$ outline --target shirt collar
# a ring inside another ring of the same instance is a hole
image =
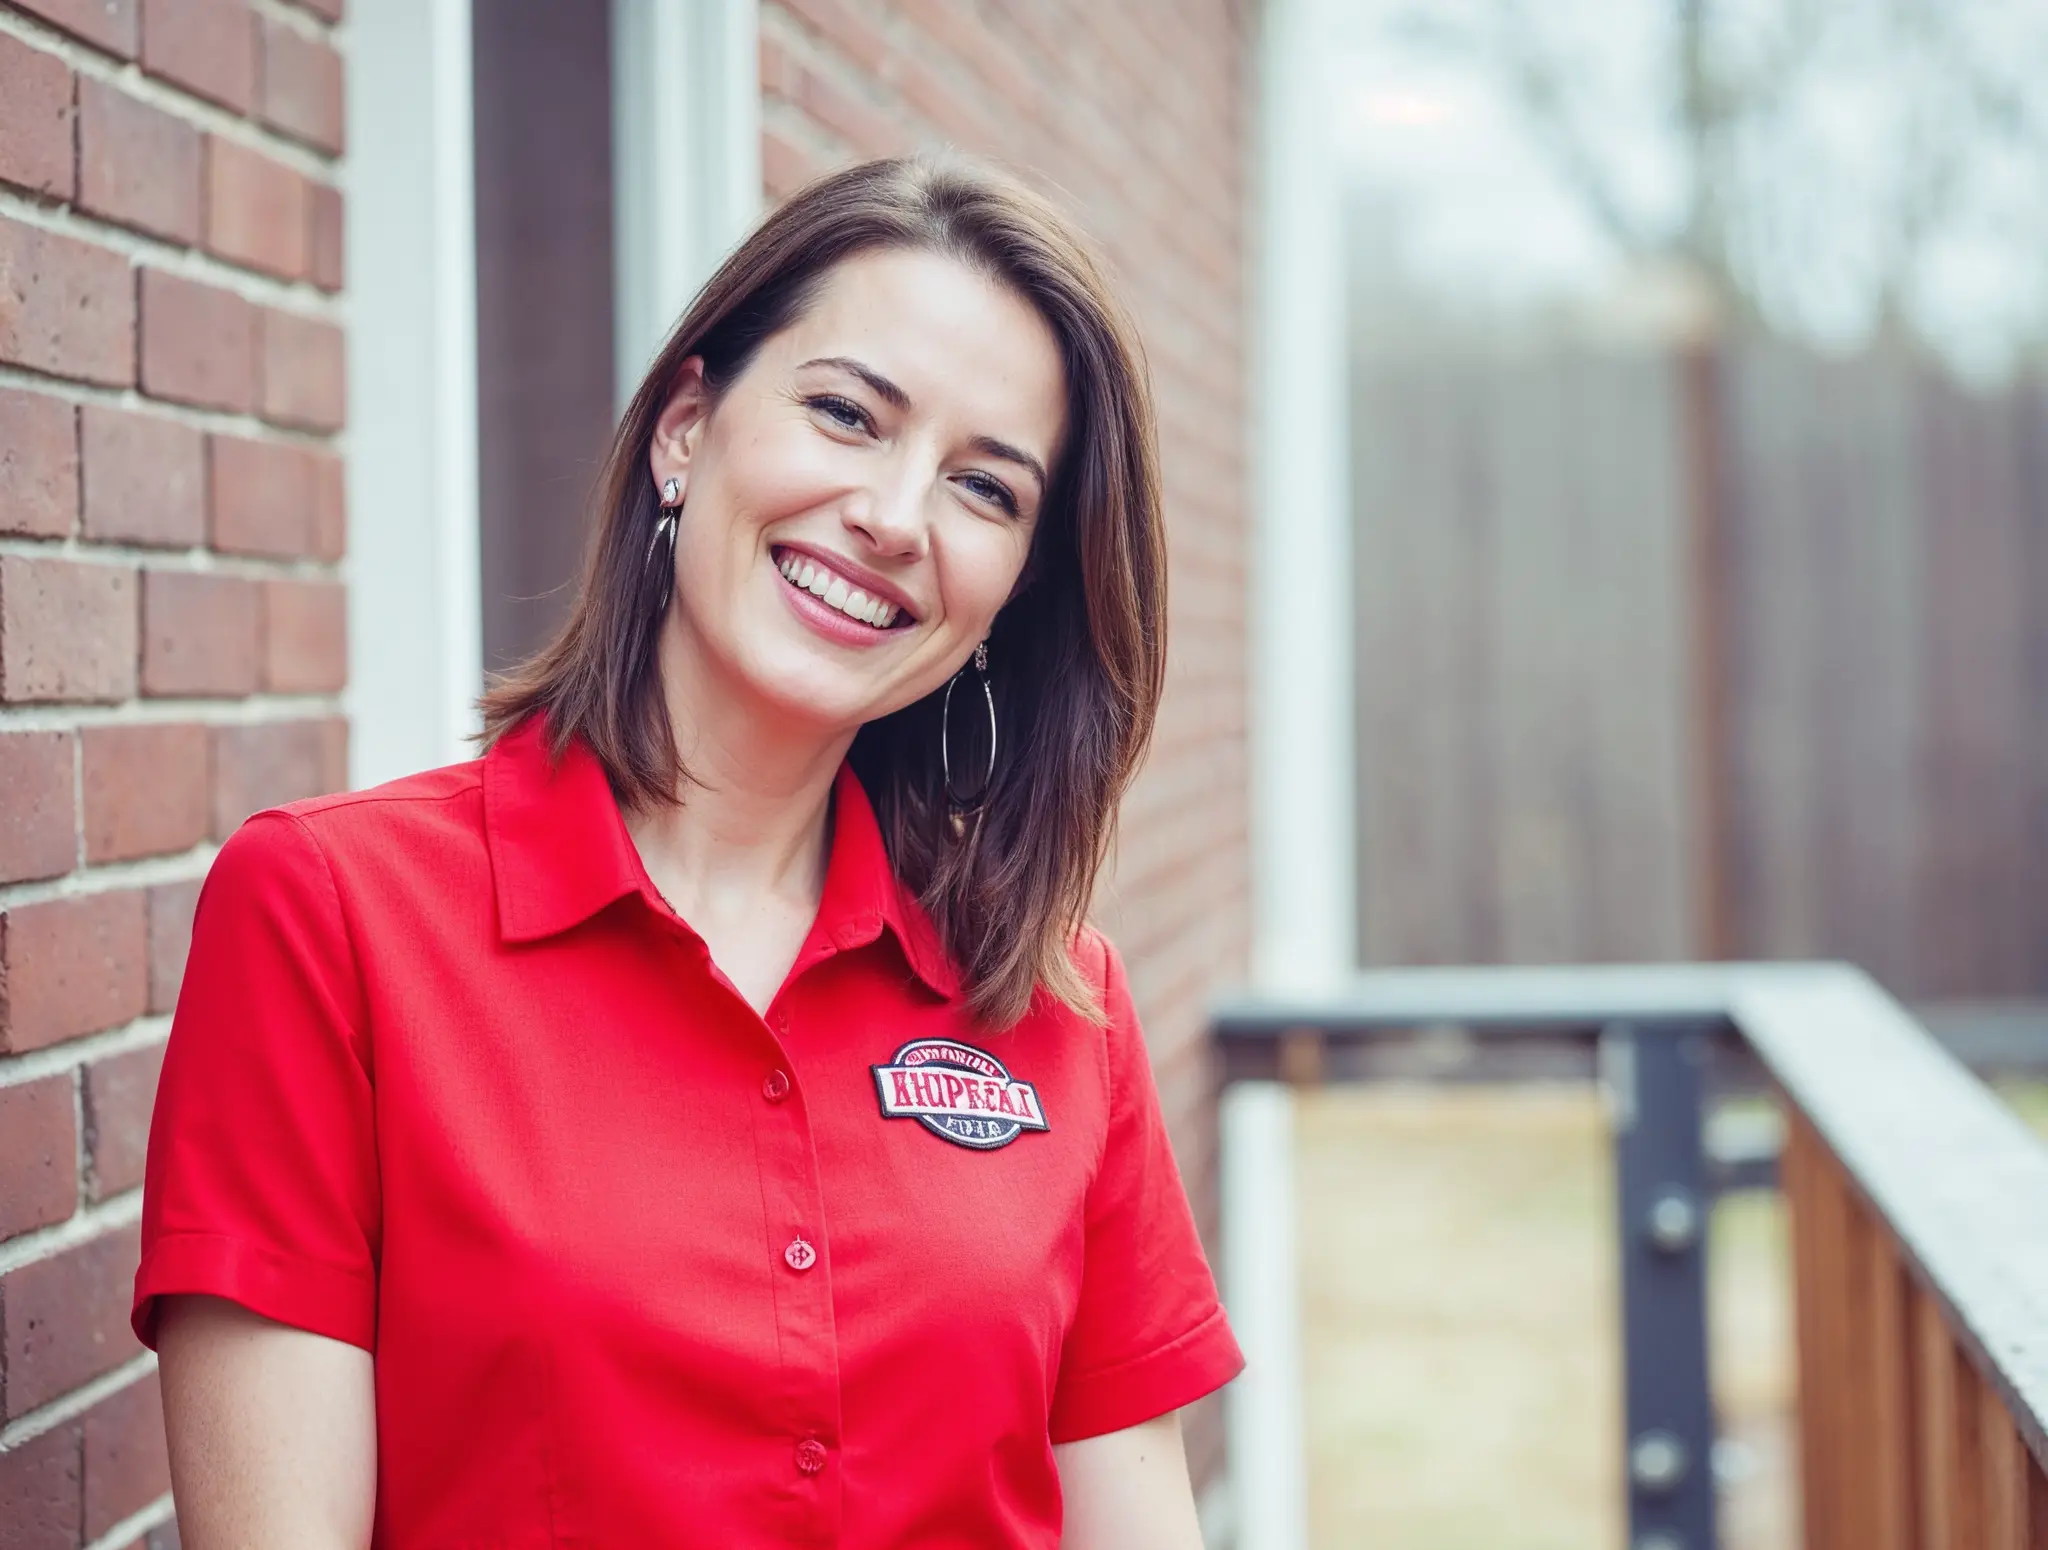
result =
[[[633,845],[600,761],[581,737],[573,737],[558,760],[550,757],[542,718],[537,716],[498,739],[484,756],[482,775],[486,840],[491,856],[501,937],[511,943],[537,941],[576,926],[623,897],[639,893],[650,908],[665,910]],[[955,997],[961,988],[959,976],[924,910],[893,874],[872,805],[850,765],[842,765],[835,779],[833,838],[818,916],[791,972],[799,973],[824,956],[874,942],[886,925],[918,978],[942,996]]]

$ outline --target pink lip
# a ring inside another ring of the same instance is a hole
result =
[[[778,541],[770,547],[804,556],[816,564],[844,578],[850,588],[858,588],[872,598],[878,597],[894,604],[914,622],[918,616],[917,608],[904,592],[883,577],[837,554],[800,542]]]
[[[834,643],[868,649],[884,643],[897,633],[894,629],[878,629],[860,622],[827,605],[807,591],[797,588],[776,571],[777,584],[789,606],[802,622]]]

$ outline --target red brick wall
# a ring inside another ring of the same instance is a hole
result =
[[[11,1550],[174,1543],[153,1362],[126,1331],[144,1136],[197,886],[218,843],[255,807],[340,786],[345,774],[341,463],[331,443],[343,420],[341,201],[333,182],[342,140],[342,60],[330,35],[341,0],[0,0],[0,1538]]]
[[[1171,549],[1171,676],[1152,757],[1125,809],[1117,870],[1098,893],[1096,915],[1125,953],[1183,1168],[1206,1227],[1215,1226],[1214,1066],[1205,1034],[1207,997],[1246,973],[1250,922],[1246,719],[1247,395],[1245,232],[1253,11],[1241,0],[762,0],[763,176],[772,199],[839,163],[941,143],[1002,158],[1062,198],[1106,249],[1140,320],[1158,392]],[[1221,1445],[1215,1405],[1192,1419],[1191,1450],[1200,1479],[1213,1473]]]

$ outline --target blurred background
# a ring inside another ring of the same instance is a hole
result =
[[[1373,965],[1839,957],[1863,966],[2041,1122],[2048,948],[2048,409],[2040,373],[2048,316],[2048,115],[2024,83],[2048,61],[2048,6],[1811,0],[1361,0],[1330,7],[1345,196],[1355,577],[1359,962]],[[1336,1089],[1307,1101],[1299,1135],[1312,1540],[1321,1544],[1568,1547],[1623,1544],[1608,1120],[1585,1089],[1538,1084],[1510,1093]],[[1773,1193],[1735,1192],[1716,1209],[1709,1264],[1724,1545],[1791,1550],[1799,1538],[1792,1310],[1783,1213]]]
[[[583,501],[618,410],[695,288],[760,211],[835,165],[940,146],[999,158],[1065,203],[1101,244],[1142,326],[1157,390],[1172,557],[1170,687],[1095,913],[1125,952],[1184,1174],[1220,1262],[1288,1219],[1277,1303],[1232,1274],[1254,1374],[1188,1419],[1207,1538],[1251,1550],[1618,1550],[1627,1542],[1610,1096],[1580,1071],[1531,1066],[1513,1086],[1443,1082],[1459,1046],[1365,1083],[1295,1086],[1285,1127],[1225,1158],[1211,1006],[1233,988],[1321,992],[1373,967],[1840,958],[1865,967],[2031,1122],[2048,1113],[2048,523],[2048,0],[0,0],[0,1545],[174,1546],[153,1363],[126,1331],[143,1141],[198,886],[220,842],[257,808],[468,757],[476,692],[564,617],[585,530]],[[1709,1259],[1722,1544],[1740,1550],[1801,1546],[1789,1230],[1775,1191],[1742,1190],[1714,1208]],[[1772,1130],[1774,1109],[1752,1092],[1717,1117]]]

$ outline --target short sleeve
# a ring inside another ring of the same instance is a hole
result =
[[[1224,1315],[1165,1128],[1141,1029],[1115,948],[1098,938],[1103,956],[1110,1117],[1102,1160],[1087,1196],[1083,1277],[1076,1316],[1065,1340],[1048,1430],[1056,1444],[1121,1430],[1174,1410],[1220,1387],[1243,1369],[1244,1361]]]
[[[380,1212],[371,1071],[358,974],[335,883],[313,834],[290,812],[270,812],[254,817],[223,845],[201,890],[188,961],[167,1047],[149,1139],[142,1211],[142,1252],[130,1321],[139,1339],[153,1347],[158,1297],[202,1292],[226,1298],[279,1322],[373,1349]]]

